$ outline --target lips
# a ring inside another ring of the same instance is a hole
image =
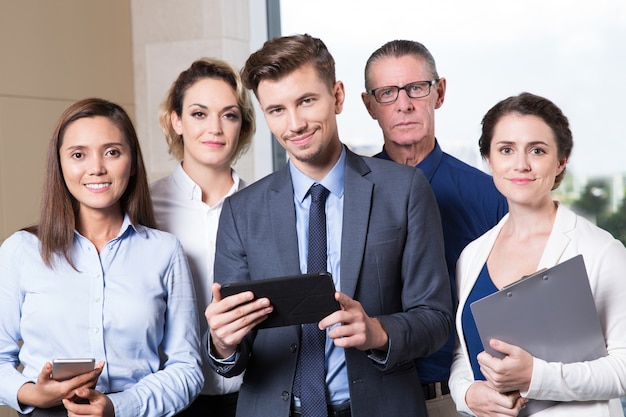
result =
[[[512,182],[512,183],[520,185],[524,185],[532,182],[536,179],[533,178],[511,178],[508,180]]]
[[[221,147],[225,145],[223,142],[217,141],[204,141],[202,142],[205,146],[212,147]]]
[[[420,124],[417,122],[408,121],[404,121],[395,124],[395,127],[399,128],[403,128],[410,127]]]
[[[290,142],[296,145],[302,145],[308,143],[312,138],[313,137],[315,132],[310,132],[303,135],[301,135],[287,139]]]

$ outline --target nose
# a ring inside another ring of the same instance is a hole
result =
[[[103,157],[99,156],[98,156],[94,158],[93,158],[90,165],[89,170],[89,174],[92,175],[102,175],[106,173],[106,170]]]
[[[288,127],[291,132],[297,133],[302,131],[306,129],[306,123],[305,119],[301,117],[298,111],[292,111],[288,113]]]
[[[215,114],[207,118],[207,132],[213,135],[221,135],[223,132],[222,127],[221,120],[219,115]]]
[[[521,172],[526,172],[530,170],[529,158],[526,152],[520,152],[517,154],[516,163],[516,170],[517,170]]]
[[[414,107],[413,103],[406,90],[402,90],[398,92],[398,96],[395,103],[399,111],[404,111],[402,112],[410,111],[414,109]]]

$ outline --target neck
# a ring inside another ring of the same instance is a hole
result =
[[[225,165],[218,167],[183,162],[183,169],[189,176],[202,190],[202,201],[211,206],[215,205],[219,201],[226,195],[233,185],[232,172],[230,165]]]
[[[519,205],[509,202],[509,218],[503,229],[506,234],[518,236],[521,240],[537,235],[551,233],[556,215],[558,204],[549,197],[540,204],[532,207]]]
[[[122,225],[124,217],[118,207],[108,212],[87,212],[84,210],[79,211],[76,221],[76,230],[83,236],[92,242],[96,247],[99,253],[106,243],[115,238],[118,234]]]
[[[435,142],[434,138],[431,140],[424,140],[406,145],[399,144],[388,140],[385,141],[385,149],[390,158],[394,161],[405,165],[416,166],[426,158],[433,150],[435,146]]]

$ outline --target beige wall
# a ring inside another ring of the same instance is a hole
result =
[[[0,241],[19,228],[37,222],[39,209],[39,198],[42,186],[47,142],[59,115],[71,102],[90,96],[99,96],[119,103],[134,115],[134,99],[131,26],[130,21],[130,0],[96,1],[74,0],[37,1],[1,0],[0,11]]]

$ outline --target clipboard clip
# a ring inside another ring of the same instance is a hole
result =
[[[547,268],[543,268],[530,275],[525,275],[520,278],[520,279],[509,284],[503,287],[501,290],[506,290],[524,280],[535,276],[542,273],[547,270]]]

